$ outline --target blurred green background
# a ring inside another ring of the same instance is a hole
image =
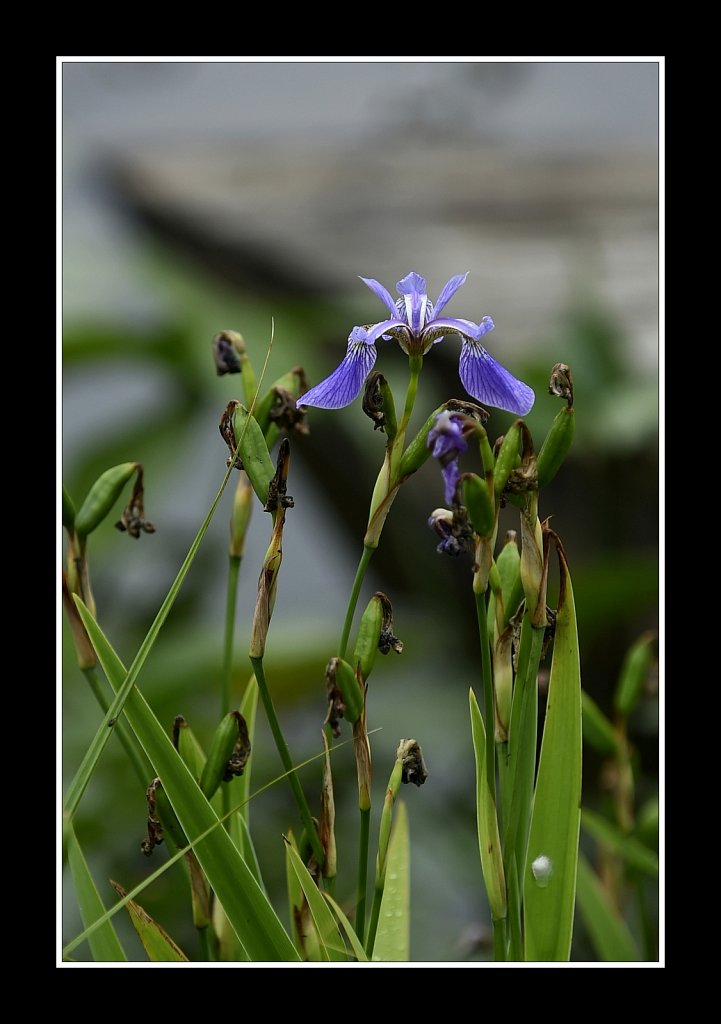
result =
[[[158,533],[134,541],[106,524],[91,537],[90,562],[99,618],[123,658],[132,660],[224,475],[226,452],[216,424],[228,399],[241,396],[238,377],[215,377],[209,340],[221,328],[241,331],[259,373],[275,321],[266,384],[300,362],[314,384],[338,365],[351,326],[381,318],[382,309],[356,276],[374,276],[390,287],[412,269],[427,276],[432,300],[451,274],[471,271],[448,313],[476,320],[490,313],[497,324],[488,349],[538,391],[529,424],[539,445],[558,406],[546,393],[547,374],[557,360],[571,364],[576,385],[577,439],[571,458],[540,500],[568,552],[578,605],[584,686],[607,711],[624,651],[640,632],[657,626],[657,65],[650,63],[65,63],[63,67],[64,309],[63,479],[77,503],[102,470],[121,461],[140,460],[146,469],[146,510]],[[370,683],[369,712],[378,806],[400,736],[422,743],[431,778],[423,789],[407,793],[413,845],[412,955],[425,962],[483,958],[488,916],[478,861],[467,688],[480,682],[469,564],[439,557],[425,519],[444,499],[438,467],[429,464],[400,491],[363,591],[384,590],[392,598],[405,653],[381,660]],[[325,708],[323,670],[339,634],[384,442],[356,404],[339,412],[310,411],[310,437],[294,439],[284,561],[267,657],[267,674],[296,760],[317,753]],[[139,684],[167,727],[180,712],[206,742],[218,718],[230,487]],[[143,859],[144,798],[113,740],[78,811],[78,833],[100,887],[109,876],[131,889],[166,855]],[[285,785],[275,785],[253,803],[253,828],[267,884],[285,919],[283,831],[296,820]],[[64,773],[71,778],[100,719],[64,627]],[[356,849],[355,774],[349,745],[335,755],[341,899],[353,893]],[[256,508],[242,571],[237,634],[236,685],[241,692],[257,576],[269,533],[269,517]],[[181,874],[172,868],[141,900],[192,957],[196,946]],[[465,397],[457,375],[458,348],[448,338],[425,362],[414,424],[447,397]],[[652,795],[657,784],[657,698],[650,691],[631,720],[641,798]],[[278,774],[277,754],[262,723],[254,749],[254,783],[259,786]],[[377,365],[402,395],[406,369],[398,346],[381,344]],[[590,754],[585,760],[584,803],[602,808],[601,761]],[[66,937],[80,930],[70,884],[64,895]],[[579,923],[574,958],[594,957]],[[494,438],[512,418],[495,411],[487,429]],[[302,774],[310,795],[319,789],[319,769]],[[517,526],[508,509],[502,527]]]

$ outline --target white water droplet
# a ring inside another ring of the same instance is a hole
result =
[[[550,858],[546,854],[541,854],[532,861],[531,868],[535,882],[541,888],[545,888],[548,884],[553,872],[553,864]]]

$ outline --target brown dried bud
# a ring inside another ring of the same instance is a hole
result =
[[[226,765],[223,777],[223,782],[229,782],[233,777],[242,776],[251,752],[251,744],[247,724],[243,716],[239,711],[233,712],[237,725],[238,735],[234,749]]]
[[[141,532],[150,533],[155,533],[155,526],[144,518],[144,503],[143,470],[142,466],[138,464],[133,490],[130,500],[123,512],[119,521],[115,524],[116,528],[122,532],[128,532],[131,537],[138,539]]]
[[[402,739],[396,753],[396,758],[402,762],[402,780],[404,784],[412,783],[419,787],[425,783],[428,775],[420,745],[413,739]]]
[[[551,372],[548,389],[549,394],[566,400],[569,408],[572,407],[574,398],[572,378],[570,367],[566,364],[560,363],[556,363]]]
[[[234,418],[236,410],[240,407],[241,403],[237,400],[231,400],[227,405],[221,416],[219,427],[220,433],[229,448],[230,454],[226,464],[230,465],[231,460],[235,456],[234,468],[242,471],[244,467],[239,454],[236,456],[236,448],[239,446],[235,436],[234,425]]]
[[[308,436],[309,430],[306,420],[306,408],[297,408],[296,399],[290,391],[280,386],[274,386],[273,391],[274,397],[272,405],[268,412],[268,420],[279,428],[289,433],[295,433]]]
[[[325,677],[328,702],[328,710],[324,724],[330,725],[334,737],[338,738],[341,734],[339,722],[344,717],[346,709],[342,693],[336,681],[337,668],[340,661],[339,657],[333,657],[329,662],[326,668]]]
[[[286,494],[290,457],[290,444],[287,438],[284,438],[279,447],[275,474],[269,483],[268,496],[265,506],[265,511],[271,513],[276,511],[279,507],[285,509],[294,507],[294,499]]]
[[[383,614],[381,629],[378,645],[378,649],[381,654],[386,655],[392,650],[399,655],[403,650],[403,642],[396,637],[393,632],[393,611],[390,599],[382,592],[376,592],[375,596],[380,600]]]

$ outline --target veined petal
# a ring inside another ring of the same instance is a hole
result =
[[[363,328],[355,328],[350,337],[345,358],[332,374],[297,399],[297,406],[312,406],[325,409],[341,409],[355,400],[363,387],[366,378],[375,364],[377,353],[374,345],[361,337],[359,332],[366,333]]]
[[[437,318],[437,316],[459,288],[464,284],[468,275],[468,271],[465,274],[455,275],[444,285],[439,295],[434,308],[434,313]]]
[[[535,395],[531,388],[516,378],[490,355],[478,342],[464,340],[461,351],[459,371],[461,380],[468,393],[481,403],[505,410],[520,416],[526,415],[534,405]]]
[[[389,292],[381,283],[374,279],[368,279],[360,276],[360,278],[386,306],[393,317],[397,316],[397,311],[395,302]]]
[[[404,309],[407,322],[413,334],[418,335],[423,329],[430,306],[426,290],[426,280],[416,273],[412,272],[403,279],[397,283],[396,287],[402,298],[398,305]]]
[[[419,295],[427,296],[427,290],[426,279],[415,272],[411,272],[395,285],[400,295]]]
[[[406,322],[395,317],[394,319],[390,319],[383,321],[371,326],[368,330],[366,339],[368,343],[374,343],[380,338],[388,332],[399,329],[407,336],[408,330],[408,326]]]

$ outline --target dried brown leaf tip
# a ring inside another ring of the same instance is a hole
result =
[[[294,500],[292,496],[287,495],[287,482],[290,459],[290,444],[287,438],[284,438],[280,445],[277,460],[276,471],[269,484],[267,501],[265,507],[266,512],[274,512],[279,508],[286,509],[294,507]]]
[[[238,400],[231,400],[226,407],[221,416],[219,426],[219,430],[230,451],[230,455],[227,461],[227,465],[231,465],[231,461],[235,456],[234,467],[241,471],[244,467],[239,455],[236,455],[237,444],[234,429],[234,417],[236,410],[241,404]]]
[[[162,844],[164,837],[163,828],[157,813],[157,801],[156,792],[161,783],[159,778],[155,778],[146,791],[147,811],[147,835],[141,843],[141,852],[146,856],[150,856],[156,846]]]
[[[490,412],[478,404],[468,401],[464,401],[456,399],[451,399],[446,402],[444,407],[449,412],[464,415],[470,417],[481,424],[485,424],[488,420],[490,416]]]
[[[247,724],[242,714],[238,711],[234,711],[233,714],[236,720],[238,731],[238,735],[234,749],[227,763],[222,781],[229,782],[233,777],[242,776],[251,752],[251,744]]]
[[[337,670],[340,659],[334,656],[328,663],[325,674],[326,687],[328,703],[328,709],[325,721],[331,728],[334,737],[338,738],[341,734],[339,721],[344,717],[346,709],[342,693],[336,681]]]
[[[412,783],[419,787],[424,784],[428,776],[421,748],[417,741],[413,739],[402,739],[397,750],[396,757],[402,763],[402,780],[404,784]]]

